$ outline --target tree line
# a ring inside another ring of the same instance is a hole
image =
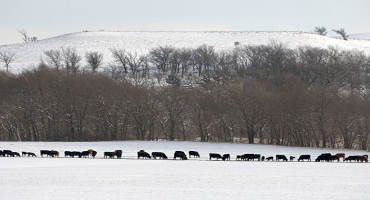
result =
[[[72,49],[58,49],[45,52],[45,61],[41,62],[38,68],[17,74],[2,72],[0,76],[0,140],[33,141],[89,141],[112,140],[174,140],[216,142],[238,142],[313,147],[349,148],[368,150],[369,146],[370,110],[369,88],[370,78],[370,58],[362,52],[352,51],[342,51],[334,48],[324,49],[305,47],[290,50],[279,43],[265,46],[244,46],[236,45],[234,49],[226,51],[216,51],[213,47],[204,45],[193,49],[166,47],[159,47],[151,50],[148,54],[139,55],[120,49],[112,49],[113,63],[104,63],[103,56],[98,52],[90,52],[85,55],[87,66],[81,67],[82,56]]]

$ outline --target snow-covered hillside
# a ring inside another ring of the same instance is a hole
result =
[[[242,200],[246,199],[277,200],[326,200],[330,199],[343,200],[359,200],[368,199],[370,194],[370,184],[369,163],[353,163],[333,162],[327,163],[305,162],[281,162],[199,161],[195,159],[185,161],[161,160],[112,159],[57,158],[8,158],[0,157],[0,175],[1,199],[24,200],[69,200],[73,199],[90,200],[119,200],[123,199],[140,200],[144,199],[165,200],[180,199],[193,200],[199,199],[208,200]],[[0,149],[11,149],[15,151],[32,151],[37,152],[41,149],[76,150],[96,149],[100,158],[103,151],[111,151],[117,149],[122,149],[125,156],[134,156],[139,149],[144,149],[148,151],[162,151],[171,156],[175,150],[196,150],[200,152],[202,160],[206,159],[208,152],[231,153],[234,160],[237,153],[260,153],[266,155],[274,155],[280,152],[287,155],[312,154],[315,159],[317,154],[325,152],[343,152],[349,155],[364,154],[368,152],[325,149],[297,148],[275,146],[221,143],[173,142],[146,142],[130,141],[128,142],[74,142],[70,143],[58,142],[0,142]]]
[[[370,33],[360,33],[356,34],[353,34],[349,35],[350,40],[351,39],[366,40],[370,40]]]
[[[52,49],[57,49],[61,47],[68,47],[75,48],[82,56],[88,51],[98,51],[104,53],[104,59],[105,63],[111,62],[111,49],[116,48],[123,49],[140,54],[146,53],[151,49],[160,46],[170,45],[176,47],[196,47],[203,44],[212,45],[218,50],[230,49],[234,47],[234,43],[238,42],[242,45],[261,45],[268,44],[272,42],[278,42],[283,44],[290,48],[295,48],[301,46],[309,46],[325,48],[332,46],[342,49],[350,50],[354,49],[362,51],[370,55],[370,41],[360,40],[354,40],[346,41],[339,39],[309,33],[299,32],[129,32],[117,32],[99,31],[97,32],[83,32],[67,34],[51,38],[25,44],[13,44],[0,46],[0,51],[11,52],[16,54],[15,62],[11,64],[11,71],[15,72],[19,72],[25,69],[29,69],[39,63],[43,56],[44,51]]]

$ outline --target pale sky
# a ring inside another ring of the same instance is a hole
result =
[[[311,31],[317,26],[325,26],[328,30],[344,27],[348,33],[363,33],[370,32],[370,0],[180,0],[46,0],[0,0],[0,44],[21,42],[21,38],[17,30],[24,29],[28,31],[30,35],[35,36],[41,39],[67,33],[85,30],[152,30],[156,31],[163,30],[184,30],[188,31],[199,30],[226,31],[284,31],[288,30]]]

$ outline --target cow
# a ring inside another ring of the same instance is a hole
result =
[[[28,156],[33,157],[37,157],[35,153],[31,152],[28,152]]]
[[[364,156],[360,156],[360,161],[363,162],[368,162],[368,155],[362,155]]]
[[[311,155],[300,155],[299,159],[298,157],[298,162],[308,160],[306,161],[311,161]]]
[[[218,160],[221,159],[223,159],[221,155],[216,153],[209,153],[209,160],[213,160],[211,159],[214,158]]]
[[[3,150],[3,153],[4,157],[12,157],[12,153],[14,153],[10,150]]]
[[[88,151],[90,155],[91,155],[94,159],[97,154],[97,152],[95,150],[91,149],[88,150]]]
[[[191,158],[191,156],[192,156],[196,158],[200,158],[200,156],[198,152],[196,151],[189,151],[189,158]]]
[[[242,156],[243,155],[237,155],[236,158],[236,160],[241,160]]]
[[[337,153],[336,155],[338,159],[342,158],[344,162],[345,157],[345,153]]]
[[[175,161],[177,159],[175,158],[180,158],[182,160],[187,160],[187,158],[186,154],[182,151],[175,151],[174,156]]]
[[[269,161],[273,161],[273,156],[269,156],[271,157],[267,157],[266,160]]]
[[[115,154],[115,152],[104,152],[104,158],[114,158]]]
[[[64,157],[72,157],[72,152],[70,151],[64,151]]]
[[[261,158],[261,155],[259,154],[244,154],[242,155],[241,156],[241,160],[245,160],[250,161],[250,160],[254,161],[256,158],[259,162]]]
[[[91,153],[91,154],[94,159],[97,154],[97,151],[94,151],[94,149]]]
[[[3,151],[1,149],[0,151],[0,157],[3,157],[4,155]]]
[[[348,161],[353,162],[351,161],[361,162],[359,161],[364,162],[368,162],[368,156],[366,155],[362,155],[364,156],[348,156],[348,157],[344,159],[344,161]]]
[[[288,161],[287,157],[284,155],[276,155],[276,161],[278,161],[282,160],[286,162],[287,161]]]
[[[332,155],[329,153],[324,153],[320,155],[316,158],[315,162],[317,162],[326,161],[326,162],[330,161]]]
[[[329,161],[335,161],[335,159],[338,163],[339,161],[339,157],[336,155],[332,155],[329,157]]]
[[[12,152],[11,155],[11,157],[20,157],[21,155],[17,152]]]
[[[289,159],[289,161],[294,161],[295,157],[294,156],[290,156]]]
[[[357,161],[358,163],[359,159],[359,156],[348,156],[348,157],[344,159],[344,161],[348,161],[352,162],[353,161]]]
[[[115,150],[115,154],[117,158],[118,159],[122,158],[122,150]]]
[[[29,156],[33,157],[37,157],[36,156],[34,153],[30,152],[22,152],[22,157],[24,156],[31,157]]]
[[[51,156],[51,151],[49,150],[40,150],[40,154],[42,158],[45,154],[47,157]]]
[[[51,157],[59,157],[59,152],[55,150],[51,150],[50,153]]]
[[[222,159],[223,161],[230,160],[230,154],[223,154]]]
[[[151,158],[150,154],[144,151],[145,150],[139,150],[141,151],[137,152],[138,159],[142,158],[147,159],[151,159]]]
[[[160,159],[168,159],[168,158],[165,153],[161,152],[152,152],[152,157],[155,159],[159,158]]]
[[[81,157],[84,158],[88,158],[90,154],[90,152],[88,151],[82,151],[81,153]]]
[[[80,158],[82,157],[82,153],[78,151],[72,151],[71,153],[71,157],[74,158],[76,156]]]
[[[262,156],[261,159],[261,161],[264,161],[265,160],[265,156]]]

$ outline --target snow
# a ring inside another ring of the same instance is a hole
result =
[[[16,151],[32,151],[38,154],[40,149],[55,149],[61,152],[65,150],[85,150],[89,148],[93,148],[98,151],[98,159],[62,158],[0,158],[0,186],[1,190],[0,199],[26,200],[45,200],[49,199],[62,200],[77,199],[81,200],[156,199],[180,200],[185,199],[221,200],[228,199],[243,199],[326,200],[330,199],[343,200],[359,200],[368,199],[370,194],[370,176],[368,163],[354,163],[278,162],[206,161],[208,152],[231,153],[233,160],[236,154],[245,153],[259,153],[266,155],[284,154],[289,155],[312,154],[314,159],[318,154],[326,152],[343,152],[348,155],[365,154],[368,152],[325,149],[299,148],[263,145],[231,144],[225,143],[169,142],[146,142],[131,141],[127,142],[73,142],[69,143],[59,142],[0,142],[0,149],[10,149]],[[200,152],[201,159],[192,159],[187,161],[157,160],[117,159],[101,159],[102,151],[112,151],[118,149],[122,149],[126,158],[133,158],[138,150],[143,149],[149,152],[154,151],[163,151],[171,158],[175,150],[196,150]]]
[[[29,69],[37,65],[44,57],[43,53],[48,50],[68,47],[75,48],[83,57],[87,51],[98,51],[104,54],[104,60],[106,64],[112,62],[111,51],[113,48],[124,49],[130,52],[134,52],[140,55],[147,53],[152,49],[159,46],[188,47],[197,47],[203,44],[214,46],[216,50],[226,50],[234,47],[234,42],[238,42],[242,45],[266,45],[275,42],[279,42],[290,48],[295,48],[303,46],[310,46],[324,48],[331,46],[346,50],[356,50],[363,51],[367,54],[370,54],[370,41],[362,40],[353,40],[345,41],[340,39],[317,35],[316,34],[301,32],[234,32],[230,31],[196,32],[178,32],[174,31],[154,32],[139,32],[131,31],[121,32],[97,31],[95,32],[84,32],[72,33],[25,44],[13,44],[0,46],[0,51],[11,52],[16,54],[15,62],[11,66],[11,71],[16,72],[20,72],[26,69]]]
[[[351,39],[364,40],[370,40],[370,33],[360,33],[356,34],[353,34],[349,35],[350,40]]]

